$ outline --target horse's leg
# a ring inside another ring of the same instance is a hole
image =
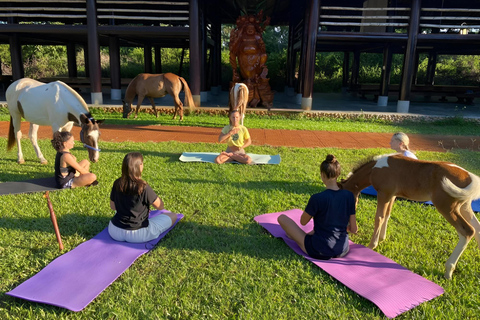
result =
[[[22,164],[25,162],[24,159],[21,144],[22,133],[20,129],[21,129],[21,120],[20,116],[14,117],[12,116],[13,127],[14,129],[14,134],[17,144],[17,162],[18,164]]]
[[[138,98],[137,105],[134,118],[137,119],[138,113],[141,105],[145,96],[142,94],[138,94]]]
[[[462,215],[465,219],[475,230],[474,236],[479,247],[480,249],[480,224],[472,209],[471,205],[471,201],[467,201],[461,206],[460,210]]]
[[[180,121],[184,120],[183,119],[183,104],[180,99],[179,97],[179,93],[175,93],[173,94],[172,94],[174,98],[175,107],[175,111],[173,119],[175,119],[177,114],[177,110],[180,117]]]
[[[37,140],[37,134],[39,126],[40,125],[38,125],[31,123],[30,124],[29,137],[30,139],[37,156],[41,163],[42,164],[47,164],[48,162],[44,157],[38,145]]]
[[[456,202],[452,202],[452,198],[443,196],[443,198],[437,197],[432,198],[432,201],[437,209],[456,230],[459,236],[459,240],[451,255],[449,257],[445,264],[446,270],[444,276],[447,279],[451,279],[453,273],[456,267],[456,265],[460,257],[466,248],[469,242],[475,233],[475,229],[465,219],[463,215],[464,209],[460,208]]]
[[[388,222],[390,217],[392,208],[395,201],[396,197],[393,197],[388,204],[385,216],[384,222],[380,231],[380,232],[379,240],[380,242],[386,239],[386,234]]]
[[[388,209],[390,201],[392,200],[392,196],[387,195],[380,192],[378,192],[377,199],[377,209],[376,213],[375,220],[374,232],[372,236],[371,241],[368,247],[371,249],[375,249],[378,245],[381,231],[384,226],[385,222],[386,213]]]
[[[152,97],[148,97],[151,103],[155,116],[158,118],[158,116],[156,108],[154,99]]]

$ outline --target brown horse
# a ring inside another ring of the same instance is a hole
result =
[[[388,220],[391,212],[392,206],[396,196],[417,201],[426,201],[431,200],[437,209],[443,216],[456,230],[459,237],[459,241],[446,263],[445,278],[450,279],[460,256],[473,236],[480,248],[480,224],[471,208],[471,201],[480,197],[480,177],[475,175],[452,163],[423,161],[409,158],[396,154],[379,156],[355,169],[347,178],[339,183],[339,187],[353,192],[357,200],[361,190],[371,185],[378,191],[374,232],[368,248],[374,249],[380,241],[385,239]]]
[[[236,83],[231,89],[229,95],[229,112],[235,111],[239,111],[240,115],[241,125],[245,124],[244,123],[245,114],[248,102],[249,92],[248,88],[245,84],[241,83]]]
[[[156,117],[158,117],[154,101],[154,98],[164,97],[165,95],[169,94],[174,97],[175,110],[173,119],[176,118],[177,112],[180,116],[180,120],[183,120],[183,104],[179,98],[179,94],[183,89],[185,93],[185,105],[189,107],[193,110],[196,107],[193,100],[191,92],[187,83],[184,78],[178,76],[172,73],[156,74],[141,73],[134,78],[129,84],[126,90],[125,97],[123,101],[123,118],[127,118],[133,110],[131,106],[134,98],[138,94],[138,99],[135,114],[135,118],[137,118],[138,112],[144,98],[147,97],[150,101]]]

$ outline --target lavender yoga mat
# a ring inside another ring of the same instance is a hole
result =
[[[442,294],[444,291],[442,287],[412,272],[395,262],[368,248],[350,241],[350,251],[345,257],[326,260],[318,260],[307,256],[295,242],[288,237],[278,223],[276,218],[281,214],[285,214],[294,220],[306,233],[313,229],[313,223],[312,219],[305,227],[300,224],[300,217],[303,211],[299,209],[293,209],[288,211],[260,215],[253,218],[257,222],[275,237],[280,237],[298,254],[303,256],[349,288],[358,294],[374,303],[387,317],[392,318]]]
[[[91,239],[81,244],[74,249],[57,258],[38,273],[6,294],[15,297],[65,308],[77,312],[82,310],[113,282],[139,257],[149,251],[183,218],[183,214],[178,214],[175,224],[157,238],[147,243],[137,243],[117,242],[109,236],[107,228]],[[167,211],[152,211],[149,216],[154,216]]]

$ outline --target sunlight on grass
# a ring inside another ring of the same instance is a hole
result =
[[[299,130],[317,130],[347,132],[385,132],[392,133],[400,131],[408,133],[454,135],[468,135],[477,136],[480,128],[480,124],[478,120],[464,118],[460,116],[441,118],[434,120],[423,120],[419,118],[415,121],[407,117],[404,121],[385,120],[380,113],[378,116],[368,116],[362,113],[334,113],[329,116],[323,115],[318,116],[315,112],[309,113],[284,113],[280,112],[264,114],[257,114],[254,110],[247,113],[245,123],[248,128]],[[120,109],[89,108],[95,119],[106,119],[105,124],[139,125],[197,126],[206,127],[222,127],[228,122],[225,109],[201,110],[191,113],[187,110],[183,121],[173,120],[173,109],[161,109],[157,119],[151,112],[151,108],[141,109],[137,119],[123,119]],[[9,121],[10,118],[6,107],[0,107],[0,121]]]
[[[253,221],[255,215],[304,207],[310,195],[325,189],[319,177],[319,165],[327,153],[335,154],[343,167],[342,178],[358,163],[372,155],[386,153],[389,149],[310,149],[258,146],[252,146],[249,152],[261,154],[281,154],[281,165],[250,166],[179,162],[178,158],[182,152],[218,152],[222,148],[219,144],[169,142],[161,143],[101,142],[100,162],[92,164],[92,170],[99,178],[99,186],[52,192],[50,196],[56,213],[66,252],[92,237],[105,228],[113,214],[109,207],[109,194],[113,182],[120,174],[121,162],[126,152],[139,151],[144,155],[145,167],[143,177],[162,198],[168,210],[183,213],[185,217],[154,250],[138,259],[125,273],[103,292],[83,312],[75,313],[59,308],[25,301],[4,295],[0,304],[0,319],[166,319],[226,319],[381,319],[385,318],[376,306],[359,296],[301,257],[295,254],[280,240],[272,237]],[[432,206],[400,200],[395,203],[386,240],[378,246],[377,251],[426,278],[444,287],[446,293],[403,314],[399,319],[455,319],[476,318],[478,314],[478,285],[480,270],[480,257],[475,243],[470,243],[460,260],[452,281],[443,280],[444,264],[458,240],[454,230]],[[40,193],[1,196],[0,220],[1,290],[4,294],[35,274],[60,255],[45,201]],[[50,164],[40,166],[27,138],[22,140],[26,164],[17,165],[15,151],[6,152],[6,139],[0,138],[0,181],[16,181],[53,175],[54,151],[47,139],[38,142]],[[376,202],[374,197],[361,196],[357,213],[360,232],[351,237],[354,242],[367,245],[372,234]],[[417,152],[422,159],[451,161],[480,175],[480,153],[464,150],[443,153]],[[87,158],[84,148],[75,147],[72,152],[79,159]]]

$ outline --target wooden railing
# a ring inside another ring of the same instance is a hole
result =
[[[145,25],[187,25],[189,18],[189,1],[153,1],[107,0],[96,0],[97,12],[97,20],[100,25],[122,25],[126,24]],[[57,23],[67,25],[86,24],[87,15],[86,12],[86,0],[0,0],[0,21],[7,23],[22,23],[26,22],[30,23],[47,24]]]
[[[368,8],[360,7],[321,6],[319,27],[321,32],[337,31],[354,32],[376,32],[399,33],[406,33],[409,25],[410,15],[410,8],[406,7],[370,7]],[[421,8],[420,17],[420,32],[427,33],[450,32],[465,33],[479,33],[480,25],[480,9],[460,8]]]

